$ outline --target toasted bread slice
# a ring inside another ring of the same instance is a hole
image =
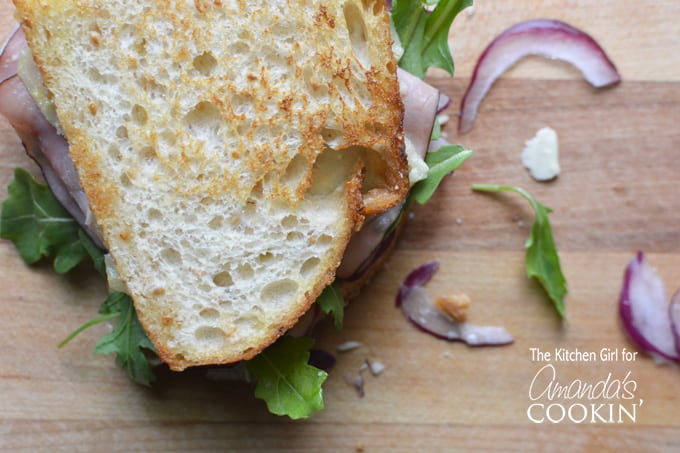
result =
[[[16,0],[17,14],[51,96],[89,203],[118,271],[134,301],[140,321],[163,359],[174,371],[197,365],[228,363],[253,357],[290,328],[332,280],[351,233],[361,225],[363,215],[383,211],[403,199],[408,189],[406,161],[403,152],[402,110],[384,0],[302,1],[298,0],[168,2],[164,0],[91,0],[69,1]]]

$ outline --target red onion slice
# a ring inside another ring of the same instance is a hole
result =
[[[649,263],[643,253],[639,252],[635,258],[631,260],[626,269],[624,277],[624,282],[620,297],[619,310],[623,325],[631,340],[659,361],[680,361],[680,355],[676,347],[676,338],[674,334],[664,285],[656,271]],[[671,311],[677,312],[676,303],[671,305]]]
[[[671,326],[675,344],[676,351],[680,356],[680,290],[674,294],[671,300],[669,307],[669,314],[671,322]]]
[[[423,286],[429,281],[439,268],[439,262],[433,261],[420,266],[412,271],[405,279],[401,286],[397,295],[396,302],[396,307],[402,307],[404,300],[408,297],[408,293],[415,287]]]
[[[334,355],[327,351],[322,349],[310,349],[310,356],[308,362],[311,365],[326,372],[330,372],[336,363],[336,359]]]
[[[440,92],[439,95],[437,109],[437,114],[441,113],[451,105],[452,101],[450,97],[445,94]]]
[[[568,62],[580,70],[587,81],[596,88],[603,87],[620,82],[620,77],[615,66],[595,40],[584,32],[566,23],[551,19],[534,19],[514,25],[495,38],[484,51],[480,57],[474,70],[471,82],[462,100],[459,124],[459,133],[466,133],[471,129],[480,103],[497,78],[518,61],[529,55],[534,55]]]
[[[436,308],[423,285],[429,281],[439,267],[439,263],[433,262],[419,267],[409,274],[400,288],[397,298],[397,306],[401,308],[405,316],[419,329],[438,338],[449,341],[461,341],[471,346],[505,345],[513,342],[513,337],[505,328],[498,326],[480,326],[471,324],[467,322],[455,322]]]

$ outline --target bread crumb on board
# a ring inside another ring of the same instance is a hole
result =
[[[434,304],[438,310],[458,322],[465,322],[467,318],[467,313],[471,303],[471,298],[466,294],[461,293],[448,296],[439,297],[435,299]]]

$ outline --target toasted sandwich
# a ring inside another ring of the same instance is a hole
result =
[[[176,372],[192,366],[230,364],[254,358],[293,327],[329,285],[339,278],[346,294],[354,294],[381,262],[376,251],[387,248],[385,238],[402,216],[412,184],[428,176],[425,161],[440,99],[438,91],[399,69],[388,3],[380,0],[160,1],[64,1],[14,0],[20,25],[0,51],[0,112],[10,120],[57,198],[108,254],[107,274],[132,298],[137,317],[160,359]]]

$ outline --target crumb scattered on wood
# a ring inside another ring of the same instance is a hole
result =
[[[437,309],[457,322],[465,322],[467,318],[467,313],[471,303],[471,298],[466,294],[460,293],[447,296],[439,297],[433,302]]]

